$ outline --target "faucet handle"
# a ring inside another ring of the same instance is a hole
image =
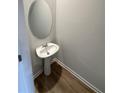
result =
[[[47,47],[47,42],[46,42],[42,44],[43,47]]]

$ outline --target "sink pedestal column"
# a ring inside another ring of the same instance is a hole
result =
[[[46,76],[50,75],[51,71],[51,65],[50,61],[51,63],[51,58],[50,57],[45,59],[44,60],[44,67],[43,65],[44,69],[44,73]]]

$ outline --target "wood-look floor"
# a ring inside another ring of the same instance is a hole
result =
[[[43,74],[40,75],[34,80],[36,89],[36,93],[95,93],[94,91],[89,88],[75,77],[73,75],[63,68],[58,64],[56,62],[51,65],[52,73],[48,76],[46,76]]]

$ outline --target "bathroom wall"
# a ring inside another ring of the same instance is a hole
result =
[[[105,35],[104,37],[105,33],[105,1],[103,0],[57,0],[56,3],[56,32],[59,44],[60,44],[62,48],[60,53],[59,54],[59,59],[63,61],[64,65],[65,64],[73,70],[84,78],[89,82],[100,90],[104,92],[105,92]]]
[[[29,8],[32,2],[36,0],[23,0],[25,13],[26,28],[26,31],[28,35],[30,47],[31,55],[32,63],[33,73],[35,76],[37,72],[38,73],[40,71],[42,71],[42,60],[36,56],[35,50],[37,46],[38,47],[45,41],[57,42],[56,41],[55,37],[56,31],[55,27],[56,19],[56,7],[55,2],[56,4],[55,0],[46,0],[46,1],[49,5],[51,9],[53,17],[53,25],[52,30],[50,34],[47,38],[43,39],[39,39],[34,36],[30,30],[29,26],[28,25],[28,14]]]

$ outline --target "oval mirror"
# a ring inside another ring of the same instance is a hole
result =
[[[34,36],[36,36],[38,38],[42,39],[48,36],[51,30],[52,22],[52,16],[50,8],[48,4],[43,0],[37,0],[33,2],[29,10],[28,21],[30,29]]]

